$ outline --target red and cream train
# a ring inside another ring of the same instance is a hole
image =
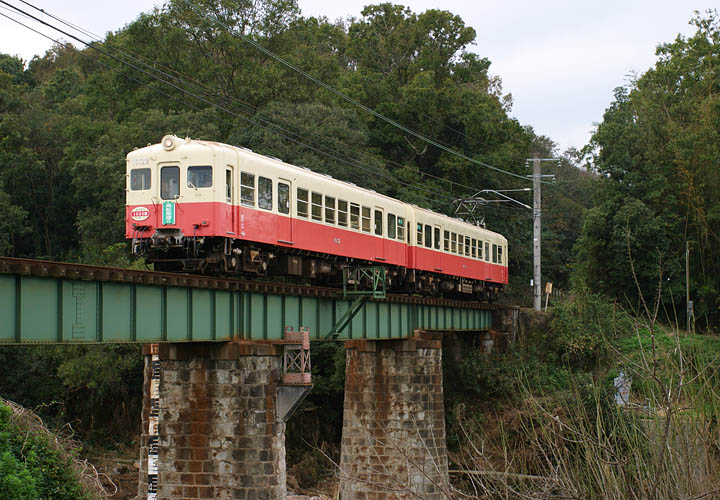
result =
[[[326,282],[338,281],[343,267],[348,265],[381,264],[387,268],[389,289],[436,295],[440,293],[492,300],[508,281],[507,240],[501,235],[473,225],[408,204],[346,182],[240,148],[214,142],[178,138],[168,135],[161,143],[134,150],[127,155],[126,236],[132,240],[133,253],[143,256],[159,270],[218,273],[222,274],[291,275]]]

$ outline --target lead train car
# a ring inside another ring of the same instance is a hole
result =
[[[322,282],[338,282],[342,267],[352,264],[381,264],[388,269],[388,286],[393,290],[493,299],[508,281],[507,262],[507,240],[497,233],[411,205],[327,176],[240,148],[218,143],[165,136],[161,143],[135,150],[127,155],[126,237],[132,240],[132,253],[143,256],[159,270],[230,274],[282,275],[299,276]]]

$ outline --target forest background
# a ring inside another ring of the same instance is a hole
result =
[[[685,241],[690,241],[690,272],[698,329],[714,333],[720,314],[720,21],[715,11],[695,15],[695,34],[658,45],[656,65],[618,88],[590,143],[582,150],[557,151],[551,138],[536,135],[531,127],[511,118],[512,96],[491,71],[491,60],[466,50],[476,35],[459,17],[441,9],[417,13],[390,3],[367,6],[360,17],[334,22],[324,18],[303,18],[294,0],[237,1],[173,0],[92,46],[58,44],[43,56],[27,61],[0,54],[0,255],[122,266],[143,265],[132,260],[124,236],[125,155],[134,148],[157,142],[167,133],[246,147],[452,216],[454,200],[485,190],[529,188],[526,160],[534,155],[559,158],[558,164],[544,167],[557,179],[543,187],[543,274],[560,289],[590,291],[631,309],[639,306],[642,296],[654,296],[661,279],[666,320],[685,308]],[[84,439],[132,439],[139,421],[137,414],[141,387],[140,356],[134,346],[0,348],[0,395],[28,406],[48,405],[43,414],[75,423]],[[508,297],[526,301],[532,269],[532,213],[519,205],[493,204],[483,210],[487,227],[508,237],[511,281]],[[338,364],[329,361],[315,401],[338,403]],[[445,146],[441,150],[409,132],[409,128]],[[368,108],[406,127],[397,127],[364,109]],[[530,205],[529,195],[518,191],[516,197]],[[280,63],[276,56],[313,78]],[[332,90],[352,97],[354,105]]]

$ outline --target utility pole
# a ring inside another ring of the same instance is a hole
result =
[[[534,310],[540,311],[542,302],[541,289],[541,160],[536,152],[533,159],[533,262],[533,298]]]

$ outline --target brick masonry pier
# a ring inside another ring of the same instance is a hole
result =
[[[285,426],[282,416],[278,417],[277,398],[278,388],[282,381],[283,346],[279,345],[255,343],[189,344],[146,345],[145,352],[145,400],[142,419],[143,427],[140,455],[139,499],[177,500],[206,499],[280,500],[286,497]],[[159,364],[159,384],[155,414],[157,418],[157,449],[148,434],[152,410],[151,386],[153,371],[151,349],[156,349],[156,368]],[[154,451],[157,465],[156,485],[148,482],[148,461],[152,467]]]
[[[413,499],[436,500],[448,498],[448,469],[445,439],[442,368],[442,343],[439,336],[425,334],[424,338],[405,340],[360,340],[346,341],[346,374],[340,474],[340,500],[398,500]]]

